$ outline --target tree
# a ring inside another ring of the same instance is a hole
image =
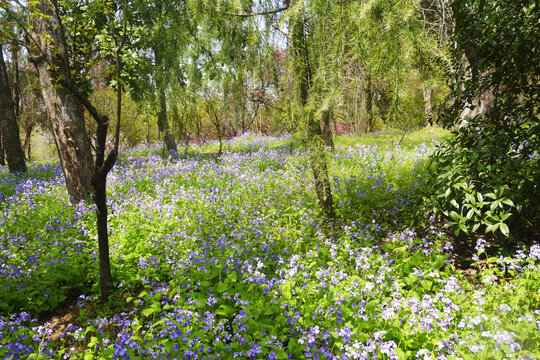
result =
[[[324,149],[323,133],[321,127],[321,122],[316,119],[316,111],[310,107],[310,97],[314,96],[313,91],[313,80],[314,70],[312,67],[312,60],[310,57],[308,33],[306,29],[305,9],[301,0],[296,0],[290,4],[293,8],[289,24],[291,56],[296,84],[296,100],[298,104],[298,115],[307,128],[307,139],[310,146],[310,163],[314,176],[315,188],[320,205],[325,215],[329,218],[334,218],[335,214],[333,206],[333,198]]]
[[[127,24],[124,20],[123,33],[120,37],[114,27],[116,23],[113,18],[107,16],[108,29],[100,29],[107,34],[114,61],[114,80],[117,87],[117,125],[115,134],[114,147],[106,157],[106,142],[109,119],[94,107],[81,85],[86,84],[84,75],[71,66],[67,43],[67,36],[61,14],[65,10],[54,0],[51,5],[47,0],[41,0],[30,9],[32,16],[27,38],[27,46],[30,58],[38,70],[43,98],[46,106],[69,192],[72,196],[73,203],[86,199],[91,191],[96,205],[99,252],[100,282],[102,301],[106,301],[113,285],[109,256],[109,249],[107,223],[106,184],[107,175],[116,162],[120,130],[121,106],[122,95],[120,54],[126,38]],[[84,125],[83,106],[97,123],[95,153],[95,163],[92,155],[90,139]],[[97,14],[115,14],[108,3],[109,8],[102,9],[98,3],[95,8],[86,8],[86,12]],[[72,48],[78,49],[92,46],[92,42],[82,42]],[[71,42],[76,42],[77,38],[69,38]],[[99,32],[95,29],[94,36]],[[81,15],[80,11],[74,15]],[[75,77],[79,77],[79,83]]]
[[[188,12],[188,1],[183,0],[175,1],[162,1],[150,2],[138,0],[126,3],[129,8],[128,18],[130,22],[138,26],[143,35],[138,43],[133,45],[135,51],[142,53],[144,58],[137,70],[138,76],[132,79],[129,83],[137,100],[152,103],[158,118],[158,129],[168,150],[176,153],[177,147],[168,111],[174,101],[168,101],[174,84],[184,84],[185,76],[182,64],[189,43],[195,41],[193,34],[196,30],[193,24],[193,17]]]
[[[4,150],[7,162],[10,172],[26,172],[26,165],[24,157],[24,153],[21,146],[19,131],[15,113],[15,105],[13,101],[12,94],[9,84],[6,65],[3,56],[2,45],[0,42],[0,123],[1,143],[2,159]]]
[[[159,131],[163,136],[165,144],[170,153],[172,151],[177,152],[176,142],[168,120],[166,90],[167,83],[164,79],[165,75],[162,50],[157,44],[153,49],[156,70],[155,75],[158,109],[158,127]]]
[[[92,191],[91,179],[95,169],[92,157],[91,143],[85,127],[83,109],[79,101],[74,97],[72,92],[66,85],[76,88],[71,72],[63,25],[59,13],[58,7],[54,7],[43,0],[36,4],[35,9],[42,16],[33,16],[32,21],[32,27],[28,29],[26,44],[30,60],[35,66],[38,71],[41,88],[41,92],[48,115],[65,179],[68,193],[73,204],[88,199]]]
[[[455,46],[452,54],[451,93],[453,102],[441,118],[448,128],[455,126],[454,135],[433,159],[438,174],[431,183],[431,188],[433,203],[449,221],[457,232],[480,232],[501,234],[505,238],[523,239],[527,232],[537,234],[540,209],[540,170],[538,163],[540,144],[540,117],[538,111],[540,100],[540,34],[537,29],[540,18],[540,6],[538,1],[530,0],[455,0],[450,3],[456,19],[455,31],[452,36]]]
[[[316,101],[321,95],[321,90],[314,86],[314,76],[317,71],[316,62],[311,53],[313,44],[311,39],[312,33],[306,25],[307,19],[306,12],[308,8],[303,0],[286,0],[282,7],[257,11],[252,11],[253,4],[249,2],[236,7],[232,5],[233,11],[225,11],[225,14],[241,18],[250,18],[256,16],[266,16],[284,12],[288,16],[289,46],[292,74],[294,81],[294,90],[293,121],[299,125],[299,130],[304,133],[310,152],[310,165],[313,172],[316,191],[319,203],[325,216],[329,218],[335,218],[335,212],[333,206],[333,199],[326,160],[325,145],[333,147],[330,123],[331,108],[326,108],[318,112]]]

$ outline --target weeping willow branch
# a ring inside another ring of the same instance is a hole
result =
[[[235,13],[224,11],[226,12],[222,12],[227,15],[245,18],[250,17],[257,16],[268,15],[281,12],[286,10],[290,7],[287,3],[286,5],[280,8],[275,9],[256,12],[248,13]]]

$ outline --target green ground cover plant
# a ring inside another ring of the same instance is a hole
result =
[[[228,141],[220,158],[194,147],[176,156],[164,155],[160,147],[142,147],[123,152],[109,178],[108,198],[113,274],[118,286],[108,305],[98,305],[98,278],[95,215],[91,204],[80,203],[74,210],[69,204],[58,164],[34,165],[25,177],[9,175],[6,169],[0,171],[0,304],[0,358],[5,359],[140,359],[302,359],[535,359],[540,357],[540,245],[519,246],[506,256],[498,256],[483,238],[474,238],[475,250],[467,272],[457,266],[453,239],[425,212],[422,226],[410,226],[419,213],[418,198],[423,195],[431,155],[437,143],[419,141],[420,134],[402,142],[366,143],[372,140],[336,139],[336,151],[327,155],[338,217],[335,224],[322,218],[313,187],[307,152],[288,136],[274,138],[251,134]],[[62,309],[63,320],[50,316]]]

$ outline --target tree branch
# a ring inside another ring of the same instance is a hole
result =
[[[83,94],[70,82],[62,79],[61,84],[67,88],[73,95],[86,109],[95,120],[99,124],[103,124],[105,116],[102,115],[92,104],[89,100],[88,97]]]
[[[280,8],[275,9],[256,12],[248,13],[233,13],[225,11],[226,12],[222,12],[227,15],[245,18],[249,17],[272,14],[284,11],[288,9],[289,5],[287,3],[286,5]]]

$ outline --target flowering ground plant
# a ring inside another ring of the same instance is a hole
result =
[[[109,179],[111,258],[117,289],[110,302],[102,307],[97,303],[97,249],[93,206],[83,203],[74,209],[69,206],[58,165],[35,165],[26,177],[12,177],[4,170],[0,176],[1,306],[0,327],[0,358],[5,359],[110,359],[299,359],[303,358],[324,359],[532,359],[540,357],[540,287],[539,282],[540,248],[534,244],[502,257],[493,255],[479,239],[468,272],[458,266],[452,239],[426,214],[424,227],[408,227],[417,194],[427,175],[425,169],[434,143],[340,145],[328,156],[338,218],[335,224],[324,219],[318,207],[308,164],[308,152],[285,137],[273,138],[252,135],[227,142],[222,157],[201,154],[196,150],[171,156],[154,147],[134,149],[123,153]]]

